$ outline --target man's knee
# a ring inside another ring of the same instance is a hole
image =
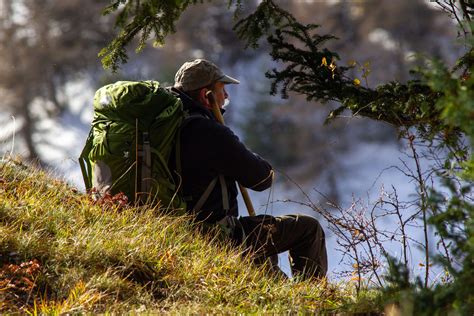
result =
[[[293,216],[298,224],[299,227],[305,231],[307,235],[312,236],[317,235],[322,237],[320,238],[324,238],[325,234],[323,229],[321,225],[318,220],[313,217],[306,215],[301,215],[297,214],[299,215],[293,215]]]

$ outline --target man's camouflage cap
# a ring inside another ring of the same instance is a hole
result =
[[[239,81],[225,74],[213,63],[204,59],[197,59],[193,61],[184,63],[175,75],[175,82],[174,87],[183,91],[193,91],[207,86],[216,82],[221,82],[227,84],[239,84]]]

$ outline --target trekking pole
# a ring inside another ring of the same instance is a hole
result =
[[[212,91],[208,91],[206,94],[211,104],[213,113],[217,120],[223,125],[225,125],[224,119],[219,106],[215,100]],[[251,216],[255,216],[256,214],[252,203],[250,199],[250,197],[246,188],[244,187],[239,183],[238,182],[239,188],[241,193],[249,214]]]

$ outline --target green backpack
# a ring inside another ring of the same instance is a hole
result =
[[[160,201],[161,207],[184,211],[186,207],[185,202],[179,193],[179,175],[179,145],[176,141],[179,136],[181,125],[187,115],[183,108],[181,100],[165,89],[156,81],[121,81],[105,86],[96,91],[94,98],[94,116],[91,129],[84,148],[79,158],[85,185],[88,190],[95,188],[100,192],[108,192],[115,194],[122,192],[127,196],[129,200],[138,203],[151,203]],[[169,169],[168,163],[173,150],[176,150],[177,173]]]

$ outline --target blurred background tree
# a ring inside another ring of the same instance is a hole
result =
[[[93,1],[82,1],[78,0],[64,1],[47,0],[43,1],[31,0],[0,0],[0,89],[3,102],[1,106],[3,111],[7,111],[17,119],[19,135],[26,145],[26,158],[42,161],[34,136],[38,129],[38,123],[42,118],[59,115],[67,106],[68,101],[64,97],[63,90],[68,82],[85,75],[89,72],[98,72],[100,65],[97,60],[97,51],[111,39],[111,25],[107,22],[108,18],[100,18],[100,12],[103,5]],[[3,116],[4,123],[9,119]]]

